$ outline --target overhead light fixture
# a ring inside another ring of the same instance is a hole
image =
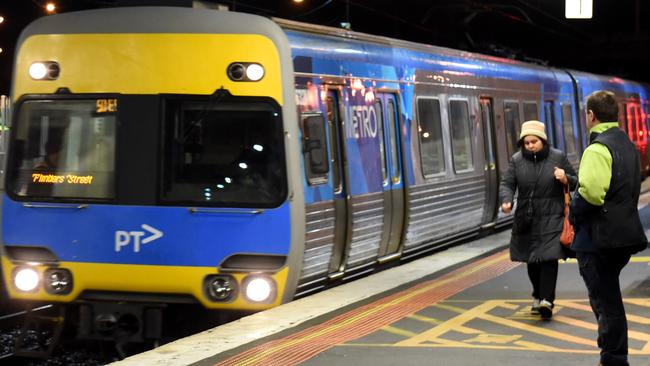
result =
[[[593,11],[593,0],[565,0],[565,17],[568,19],[591,19]]]
[[[52,2],[48,2],[45,6],[46,11],[49,13],[54,13],[56,10],[56,5]]]

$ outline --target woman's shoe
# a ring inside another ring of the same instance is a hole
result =
[[[540,314],[539,310],[540,304],[540,299],[538,299],[534,298],[531,309],[531,314],[535,315],[539,315]]]
[[[549,319],[551,318],[553,314],[552,310],[553,308],[553,304],[546,300],[544,299],[540,301],[539,306],[539,312],[543,320],[544,319]]]

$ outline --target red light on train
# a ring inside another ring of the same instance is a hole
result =
[[[642,130],[638,131],[638,133],[639,137],[643,137],[644,133],[644,132],[645,131]]]

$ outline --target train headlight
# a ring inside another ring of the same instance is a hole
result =
[[[265,73],[264,67],[260,64],[256,63],[244,62],[234,62],[229,65],[227,69],[227,74],[230,79],[234,81],[242,81],[255,82],[260,80],[264,77]]]
[[[68,294],[72,289],[72,274],[66,269],[55,268],[51,268],[46,270],[44,274],[44,286],[46,291],[51,294],[60,295]]]
[[[60,68],[58,63],[53,61],[47,61],[43,62],[35,62],[31,64],[28,71],[31,78],[35,80],[54,80],[58,78],[60,72]]]
[[[204,284],[204,289],[207,296],[210,300],[224,302],[229,301],[232,299],[237,287],[236,282],[232,277],[228,276],[218,275],[220,276],[209,276],[205,279]]]
[[[256,275],[247,277],[244,281],[243,287],[246,298],[252,302],[269,303],[273,301],[275,297],[276,289],[275,282],[271,278],[264,276],[258,276]]]
[[[264,75],[264,68],[259,64],[253,63],[248,65],[246,69],[246,75],[250,81],[258,81],[262,79]]]
[[[32,292],[36,290],[39,284],[40,279],[38,272],[35,268],[29,267],[20,267],[15,270],[13,278],[14,284],[17,289],[23,292]]]

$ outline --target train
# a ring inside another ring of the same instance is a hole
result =
[[[89,10],[46,16],[35,21],[23,31],[17,43],[12,80],[12,116],[2,191],[1,266],[11,301],[52,303],[64,308],[77,337],[140,342],[164,337],[167,314],[183,303],[212,311],[260,311],[511,224],[513,215],[499,212],[498,181],[517,148],[521,122],[533,119],[545,122],[550,145],[563,150],[575,167],[588,141],[584,111],[586,95],[601,88],[614,91],[621,105],[620,123],[638,148],[645,176],[649,170],[647,142],[650,106],[648,85],[638,82],[288,20],[227,11],[173,7],[132,7]]]

